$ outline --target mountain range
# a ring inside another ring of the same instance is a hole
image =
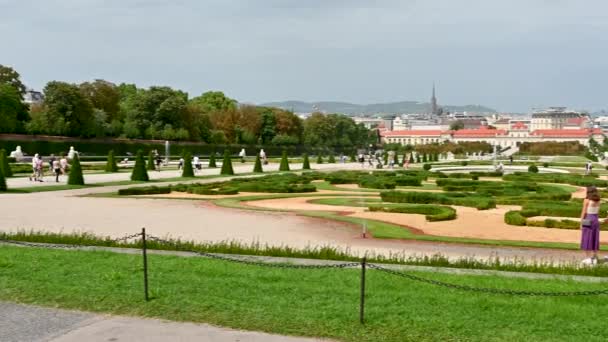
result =
[[[392,114],[415,113],[428,113],[431,107],[429,103],[413,101],[405,101],[385,103],[366,104],[362,105],[345,102],[323,101],[319,102],[286,101],[280,102],[272,102],[260,104],[261,106],[276,107],[292,111],[298,113],[308,113],[318,111],[329,113],[338,113],[350,115],[371,114]],[[496,113],[495,109],[479,105],[464,105],[460,106],[454,105],[441,105],[444,111],[455,112]]]

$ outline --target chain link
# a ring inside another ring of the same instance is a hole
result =
[[[229,257],[222,255],[183,249],[178,246],[175,242],[170,241],[154,236],[146,235],[147,239],[158,242],[158,243],[171,245],[180,251],[193,253],[203,257],[219,260],[250,265],[278,268],[307,269],[318,269],[341,268],[357,267],[361,265],[359,262],[333,264],[321,265],[323,264],[313,265],[301,265],[282,263],[272,263]]]
[[[491,288],[475,287],[467,285],[454,284],[425,278],[410,274],[385,268],[381,266],[373,264],[368,264],[368,267],[374,269],[390,274],[398,276],[412,280],[442,287],[466,291],[493,294],[528,296],[548,296],[552,297],[569,296],[587,296],[608,294],[608,289],[600,290],[577,291],[567,292],[535,291],[516,290]]]

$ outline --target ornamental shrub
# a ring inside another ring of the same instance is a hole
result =
[[[350,162],[357,162],[357,158],[356,158],[355,154],[351,154],[350,157]]]
[[[184,159],[184,163],[182,171],[182,177],[188,178],[195,177],[193,168],[192,163],[192,157],[190,153],[186,151],[182,157]]]
[[[467,166],[468,165],[468,161],[464,160],[466,161],[462,161],[461,164],[463,166]]]
[[[428,161],[427,156],[427,154],[425,153],[423,153],[422,158],[422,162],[425,163]]]
[[[549,167],[549,163],[548,162],[544,162],[543,165],[544,168],[548,168]]]
[[[526,226],[527,221],[526,217],[522,216],[520,211],[518,211],[512,210],[505,213],[504,217],[504,221],[506,224],[520,226]]]
[[[302,169],[305,170],[309,170],[311,169],[308,155],[306,152],[303,157],[303,164]]]
[[[374,212],[406,213],[417,214],[423,214],[428,221],[443,221],[455,219],[457,215],[455,209],[445,206],[440,206],[420,204],[410,204],[410,205],[388,206],[390,207],[382,206],[368,206],[369,211]]]
[[[230,152],[227,148],[225,151],[224,149],[224,155],[220,174],[223,175],[234,175],[234,172],[231,159]]]
[[[410,153],[409,162],[410,164],[414,164],[415,163],[413,155],[413,153]]]
[[[427,163],[426,162],[423,166],[423,168],[425,171],[429,171],[432,167],[432,165]]]
[[[290,169],[286,150],[283,150],[282,155],[281,161],[280,162],[279,171],[290,171]]]
[[[334,157],[333,153],[331,154],[330,155],[328,159],[328,163],[336,163],[335,157]]]
[[[131,195],[139,195],[162,194],[166,194],[171,193],[171,186],[162,187],[152,186],[146,187],[138,187],[123,189],[118,190],[118,194],[122,196]]]
[[[149,177],[146,168],[142,150],[138,150],[133,171],[132,170],[131,180],[134,181],[149,181]]]
[[[0,192],[4,192],[7,191],[7,185],[5,177],[1,169],[0,170]]]
[[[321,154],[319,154],[317,158],[317,164],[323,164],[323,159]]]
[[[417,153],[416,156],[416,163],[420,163],[422,162],[422,158],[420,153]]]
[[[421,183],[422,179],[417,177],[401,176],[397,177],[395,177],[394,180],[397,186],[419,186],[423,185]]]
[[[154,171],[156,170],[155,165],[154,156],[152,151],[150,151],[148,156],[148,160],[146,166],[147,170]]]
[[[79,156],[78,154],[74,154],[74,158],[73,158],[71,167],[69,173],[67,184],[72,185],[85,185],[84,181],[81,164],[80,163]]]
[[[216,161],[215,152],[212,152],[210,155],[208,167],[211,168],[217,168]]]
[[[386,165],[388,164],[388,154],[389,153],[385,152],[383,154],[383,164]]]
[[[0,172],[2,172],[4,177],[12,177],[13,175],[12,170],[10,166],[8,158],[6,156],[6,152],[4,149],[0,149]]]
[[[255,173],[263,173],[263,170],[261,160],[259,154],[257,154],[256,157],[254,166],[253,171]]]
[[[118,167],[116,163],[116,161],[113,150],[110,150],[107,157],[107,160],[105,168],[105,172],[110,172],[108,173],[116,172],[118,171]]]
[[[528,172],[533,173],[538,173],[539,171],[537,166],[535,165],[530,165],[528,168]]]

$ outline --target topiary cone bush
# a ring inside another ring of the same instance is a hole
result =
[[[321,154],[319,154],[317,158],[317,164],[323,164],[323,159]]]
[[[190,177],[195,177],[193,168],[192,163],[192,157],[190,153],[186,151],[183,156],[184,162],[184,163],[182,171],[182,177],[187,177],[192,178]]]
[[[105,172],[110,172],[110,173],[119,171],[118,170],[118,168],[114,155],[114,151],[112,150],[110,150],[108,154],[107,161],[105,169]]]
[[[422,162],[421,155],[422,154],[417,153],[416,156],[416,163],[420,163]]]
[[[432,167],[432,165],[427,163],[426,162],[423,166],[423,168],[425,171],[429,171]]]
[[[311,169],[308,155],[306,152],[303,157],[303,164],[302,169],[305,170],[309,170]]]
[[[289,163],[288,161],[287,154],[286,150],[283,150],[282,155],[282,157],[280,163],[279,171],[290,171]]]
[[[213,151],[210,155],[208,167],[211,168],[217,168],[216,162],[215,151]]]
[[[12,177],[13,175],[8,159],[6,156],[6,152],[4,149],[0,149],[0,172],[2,172],[4,177]]]
[[[383,154],[383,164],[386,165],[388,164],[388,154],[389,153],[385,152]]]
[[[79,158],[79,154],[74,154],[74,158],[73,158],[69,173],[67,184],[72,185],[83,185],[85,184],[83,176],[82,169]]]
[[[263,170],[261,160],[259,154],[259,152],[256,156],[255,162],[253,170],[254,173],[263,173]]]
[[[537,166],[535,165],[530,165],[528,168],[528,172],[533,173],[538,173],[539,171]]]
[[[149,177],[146,168],[145,161],[143,156],[143,152],[140,150],[138,150],[133,171],[132,170],[131,180],[134,181],[149,181]]]
[[[230,152],[227,148],[225,151],[224,149],[224,156],[220,174],[223,175],[234,175],[234,172],[231,159]]]
[[[409,162],[410,164],[414,164],[415,163],[413,155],[413,153],[410,153]]]
[[[336,163],[336,162],[335,158],[333,154],[330,154],[328,161],[328,163]]]
[[[544,162],[543,165],[544,168],[548,168],[549,167],[549,163],[548,162]]]
[[[7,185],[5,177],[1,169],[0,170],[0,192],[6,192],[7,190]]]
[[[350,157],[350,162],[356,162],[357,160],[356,156],[354,155],[356,154],[351,154]]]
[[[395,165],[399,165],[399,159],[398,154],[396,151],[393,157],[393,162]]]
[[[152,151],[150,151],[148,157],[147,164],[146,166],[147,170],[151,170],[152,171],[156,170],[155,165],[154,156]]]
[[[427,156],[427,155],[425,152],[422,156],[422,162],[425,163],[428,161]]]

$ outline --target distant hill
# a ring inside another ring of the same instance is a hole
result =
[[[420,102],[408,101],[360,105],[344,102],[334,102],[330,101],[314,102],[292,101],[285,101],[281,102],[272,102],[260,104],[261,106],[276,107],[300,113],[309,113],[315,111],[321,111],[329,113],[339,113],[351,115],[366,114],[392,114],[415,113],[427,113],[430,109],[430,104]],[[481,113],[493,113],[497,110],[488,107],[477,105],[466,105],[462,106],[448,105],[441,105],[445,111],[454,112],[464,112],[462,111]]]

